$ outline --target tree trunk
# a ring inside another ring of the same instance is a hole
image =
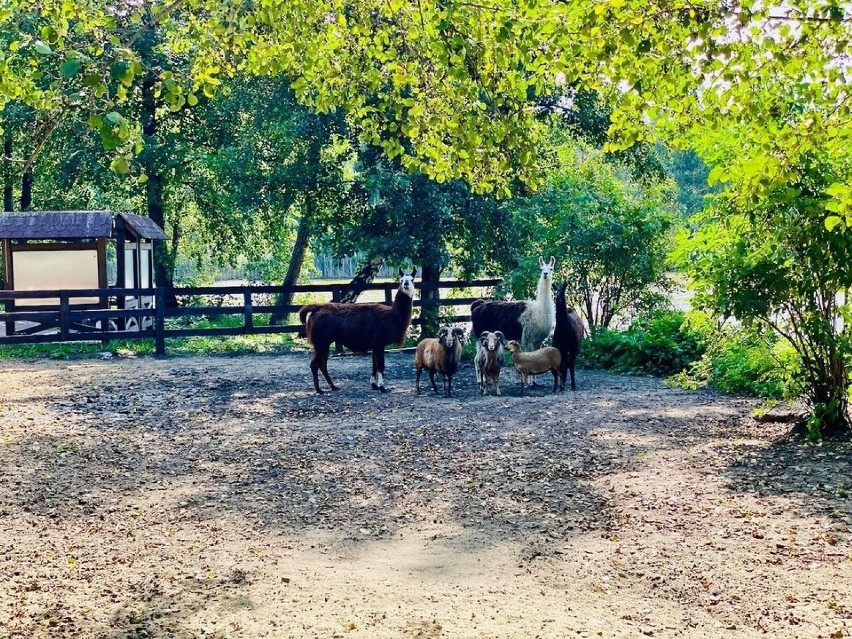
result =
[[[282,283],[287,292],[279,295],[276,305],[282,308],[293,303],[294,294],[290,287],[296,285],[301,274],[305,255],[310,237],[309,213],[312,212],[313,200],[309,196],[306,201],[306,211],[300,219],[293,249],[285,276]],[[272,314],[269,323],[273,325],[286,323],[290,314],[280,310]]]
[[[434,336],[438,333],[440,320],[439,313],[440,309],[438,303],[440,296],[440,292],[437,287],[440,281],[441,268],[434,265],[424,263],[422,267],[421,302],[421,338]]]
[[[140,158],[148,180],[145,184],[146,193],[147,215],[162,228],[165,228],[162,164],[160,157],[161,150],[158,138],[158,124],[156,116],[156,71],[150,68],[144,75],[141,88],[142,96],[142,108],[141,113],[144,148]],[[170,252],[165,241],[157,240],[154,244],[154,260],[155,280],[158,286],[174,287],[173,277],[174,273],[173,267],[174,257]],[[176,305],[175,295],[167,295],[167,302],[170,307]],[[173,236],[173,250],[176,255],[177,243]]]
[[[811,383],[811,415],[807,423],[806,435],[810,439],[819,439],[823,437],[834,437],[847,433],[850,429],[847,394],[848,378],[845,364],[842,357],[835,355],[828,360],[826,370]]]
[[[22,177],[20,208],[21,211],[29,211],[32,206],[32,193],[34,178],[32,168],[28,168],[24,173]]]
[[[14,205],[14,175],[11,161],[13,149],[13,142],[11,132],[7,129],[4,137],[3,158],[3,210],[8,212],[13,211]]]
[[[382,257],[370,257],[365,260],[349,284],[350,290],[344,293],[341,297],[340,301],[346,303],[355,303],[363,291],[365,286],[369,284],[374,280],[380,269],[384,261]]]

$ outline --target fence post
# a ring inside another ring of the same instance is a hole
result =
[[[393,305],[393,297],[394,285],[386,285],[384,290],[385,298],[385,303],[389,305]]]
[[[59,320],[60,328],[60,339],[64,341],[68,340],[71,325],[70,318],[70,295],[69,291],[64,290],[59,293],[60,305],[60,316]]]
[[[251,287],[244,287],[243,291],[244,305],[243,311],[244,323],[244,330],[247,334],[251,332],[253,328],[253,317],[252,296]]]
[[[155,289],[155,354],[158,356],[165,356],[165,309],[166,299],[164,287],[160,286]]]

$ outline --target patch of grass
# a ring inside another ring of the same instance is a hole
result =
[[[253,354],[263,354],[285,352],[306,344],[293,334],[276,334],[223,336],[197,336],[166,339],[166,355],[188,356]],[[155,341],[149,338],[113,340],[104,343],[97,341],[85,342],[24,344],[0,346],[0,359],[31,359],[46,358],[63,360],[96,356],[103,353],[110,353],[116,356],[136,356],[153,355],[155,351]],[[224,315],[224,316],[195,319],[189,323],[180,318],[167,322],[170,328],[197,328],[201,329],[236,328],[243,326],[243,315]],[[269,326],[269,314],[254,316],[255,326]]]
[[[142,339],[138,340],[118,340],[105,343],[95,342],[49,343],[10,345],[0,346],[0,359],[33,359],[46,358],[64,360],[97,355],[101,353],[110,353],[117,356],[146,355],[152,355],[155,350],[154,340],[149,339]]]

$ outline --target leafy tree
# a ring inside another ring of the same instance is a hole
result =
[[[205,109],[204,144],[196,151],[195,172],[192,183],[195,196],[205,202],[204,234],[208,241],[232,261],[250,252],[256,262],[266,261],[265,272],[269,280],[283,278],[283,286],[290,286],[298,282],[312,235],[327,224],[326,220],[359,203],[351,195],[353,153],[342,118],[334,115],[320,115],[298,105],[289,87],[278,79],[241,78],[229,86],[228,93],[211,100]],[[279,301],[285,305],[291,302],[291,297]]]
[[[275,3],[225,3],[214,0],[163,3],[137,0],[118,4],[95,0],[71,3],[61,0],[7,0],[0,17],[3,32],[31,34],[7,41],[0,59],[0,101],[20,99],[40,110],[64,110],[70,101],[107,109],[123,99],[122,90],[109,91],[111,74],[132,85],[147,71],[133,45],[145,29],[162,26],[164,48],[186,55],[189,73],[162,88],[170,106],[190,105],[201,95],[214,94],[223,74],[239,71],[289,77],[300,101],[324,113],[341,106],[365,143],[381,146],[389,155],[442,181],[461,176],[480,189],[508,190],[513,177],[535,183],[537,151],[545,129],[530,106],[535,96],[560,91],[565,85],[600,92],[614,108],[609,129],[613,147],[621,148],[656,135],[688,146],[705,131],[739,128],[739,153],[725,170],[743,176],[750,189],[769,188],[788,179],[785,173],[814,148],[837,154],[848,148],[850,129],[847,76],[850,45],[850,9],[836,0],[791,0],[780,5],[749,0],[735,3],[687,0],[652,0],[501,2],[494,3],[366,0],[358,3],[305,0]],[[830,194],[839,208],[852,201],[852,190],[836,188]],[[117,128],[122,139],[133,140],[135,133]],[[840,175],[838,185],[848,187],[849,175]],[[38,58],[50,63],[36,71]]]
[[[470,275],[479,271],[498,248],[499,237],[493,230],[506,226],[505,213],[499,209],[491,198],[476,195],[461,181],[438,183],[421,173],[411,174],[397,162],[388,160],[377,147],[361,148],[354,169],[359,206],[353,206],[327,218],[323,243],[339,253],[363,253],[369,261],[379,258],[392,264],[410,262],[421,267],[424,307],[421,316],[424,321],[424,335],[437,331],[438,309],[427,302],[438,297],[437,285],[448,267],[463,275]]]
[[[826,186],[837,180],[838,168],[823,155],[812,154],[806,163],[797,167],[795,180],[743,205],[744,198],[734,191],[718,197],[717,204],[699,217],[700,225],[682,244],[679,253],[699,291],[695,301],[721,314],[774,332],[789,342],[800,358],[802,393],[810,408],[809,435],[834,434],[849,429],[848,403],[849,369],[852,342],[850,338],[848,294],[852,281],[852,244],[845,233],[831,232],[825,227],[826,207],[830,200],[825,194]]]
[[[630,179],[629,171],[607,161],[603,154],[580,143],[563,143],[559,150],[560,165],[549,178],[539,194],[510,203],[514,210],[515,234],[512,244],[518,252],[520,265],[529,266],[540,256],[555,255],[559,274],[568,284],[566,294],[585,316],[592,330],[609,327],[616,317],[626,319],[659,302],[659,293],[669,286],[666,274],[667,256],[675,216],[670,204],[673,186],[669,183],[638,183]],[[534,286],[534,268],[520,268],[511,273],[507,279],[513,290],[526,292]]]

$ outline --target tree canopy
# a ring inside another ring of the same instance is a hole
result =
[[[187,76],[163,75],[160,90],[176,110],[218,90],[224,76],[238,71],[287,76],[301,101],[322,112],[342,108],[363,139],[440,181],[462,176],[478,189],[508,192],[513,176],[533,184],[539,179],[537,148],[543,125],[536,119],[535,96],[565,92],[566,87],[599,91],[612,106],[610,145],[618,149],[658,135],[714,156],[713,134],[736,130],[737,153],[712,158],[720,166],[713,178],[744,182],[754,192],[788,181],[803,155],[816,148],[834,155],[848,152],[850,138],[849,67],[852,18],[841,0],[794,0],[776,5],[751,0],[735,3],[676,0],[613,0],[607,3],[518,0],[500,2],[367,0],[361,2],[297,0],[238,3],[209,0],[126,0],[122,2],[46,0],[5,0],[0,16],[4,37],[0,46],[0,102],[18,99],[43,111],[60,111],[80,102],[108,114],[97,126],[115,128],[108,110],[146,70],[133,45],[153,23],[164,33],[160,49],[189,60]],[[848,174],[829,187],[839,214],[847,211],[850,195]],[[135,132],[118,128],[117,134],[132,140]]]

